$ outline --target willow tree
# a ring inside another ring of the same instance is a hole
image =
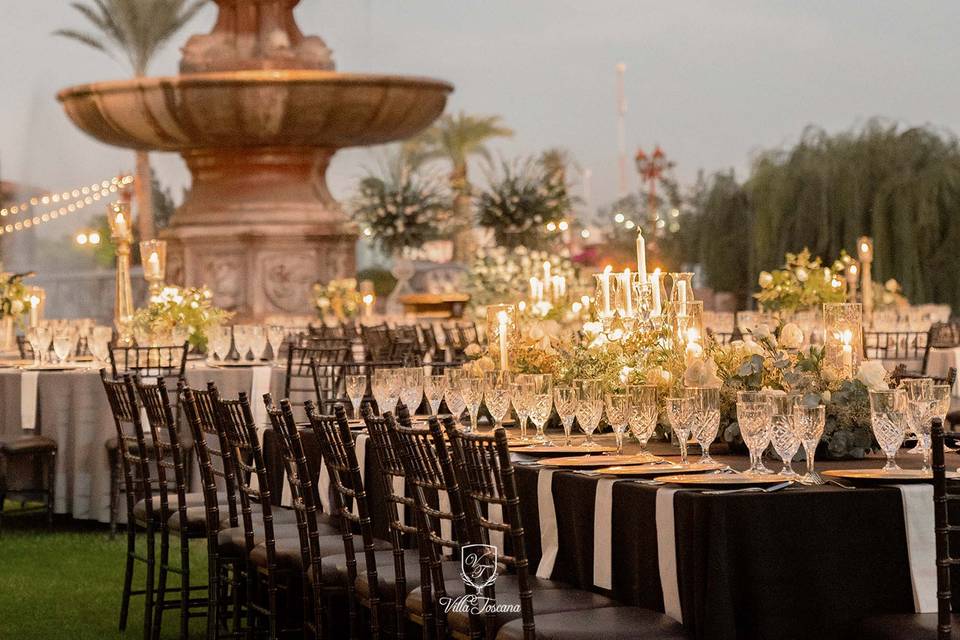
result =
[[[75,2],[70,5],[83,16],[94,28],[93,32],[70,29],[58,29],[54,34],[72,39],[126,62],[136,78],[145,76],[151,62],[163,47],[191,20],[208,0],[93,0],[87,3]],[[147,150],[136,150],[135,193],[138,211],[138,230],[141,239],[149,239],[155,236],[152,197],[152,174]]]

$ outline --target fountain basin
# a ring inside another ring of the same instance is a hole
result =
[[[344,147],[381,144],[409,137],[426,127],[442,113],[452,86],[445,82],[421,77],[344,73],[314,70],[258,70],[204,73],[92,83],[63,89],[57,96],[71,120],[86,133],[107,144],[136,149],[185,152],[192,149],[295,146],[335,149]]]

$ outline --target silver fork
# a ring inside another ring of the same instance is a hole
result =
[[[713,490],[703,491],[701,495],[721,495],[741,493],[772,493],[786,488],[792,485],[793,481],[787,481],[766,487],[756,487],[756,486],[724,490]]]

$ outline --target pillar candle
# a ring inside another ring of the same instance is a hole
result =
[[[641,284],[646,284],[647,275],[645,249],[645,240],[642,234],[642,229],[638,233],[636,242],[637,262],[637,271],[640,275],[641,280]]]

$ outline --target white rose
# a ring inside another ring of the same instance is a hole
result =
[[[18,299],[14,299],[11,303],[11,315],[17,315],[21,314],[24,310],[25,305],[22,301]]]
[[[822,392],[821,397],[823,403],[825,404],[830,402],[832,397],[832,392],[831,394],[830,390],[826,390]]]
[[[891,278],[885,282],[884,287],[888,292],[892,293],[896,293],[899,289],[899,284],[896,279]]]
[[[766,352],[765,351],[762,346],[761,346],[750,337],[748,339],[744,340],[743,347],[747,354],[752,355],[759,355],[764,356]]]
[[[770,287],[773,283],[773,278],[772,274],[766,271],[762,271],[759,275],[758,282],[759,286],[764,289]]]
[[[752,333],[756,337],[761,339],[768,338],[772,338],[772,333],[771,329],[769,325],[764,323],[756,326]]]
[[[481,349],[479,345],[474,343],[472,343],[466,347],[464,351],[464,354],[469,357],[473,357],[478,355],[481,353]]]
[[[807,270],[802,267],[798,267],[795,272],[796,278],[797,276],[798,281],[802,282],[806,282],[808,280],[809,274]]]
[[[596,335],[601,333],[603,329],[601,322],[588,322],[583,324],[582,328],[585,333],[589,335]]]
[[[804,337],[803,332],[797,324],[793,323],[788,323],[782,327],[780,335],[780,345],[786,349],[799,349],[803,343]]]
[[[870,361],[863,361],[860,366],[856,379],[863,383],[869,390],[884,390],[889,388],[887,381],[887,377],[888,373],[881,361],[875,360]]]
[[[700,358],[694,360],[689,363],[684,374],[684,383],[686,386],[701,387],[707,387],[720,386],[721,382],[716,373],[717,367],[713,360],[708,358]]]

